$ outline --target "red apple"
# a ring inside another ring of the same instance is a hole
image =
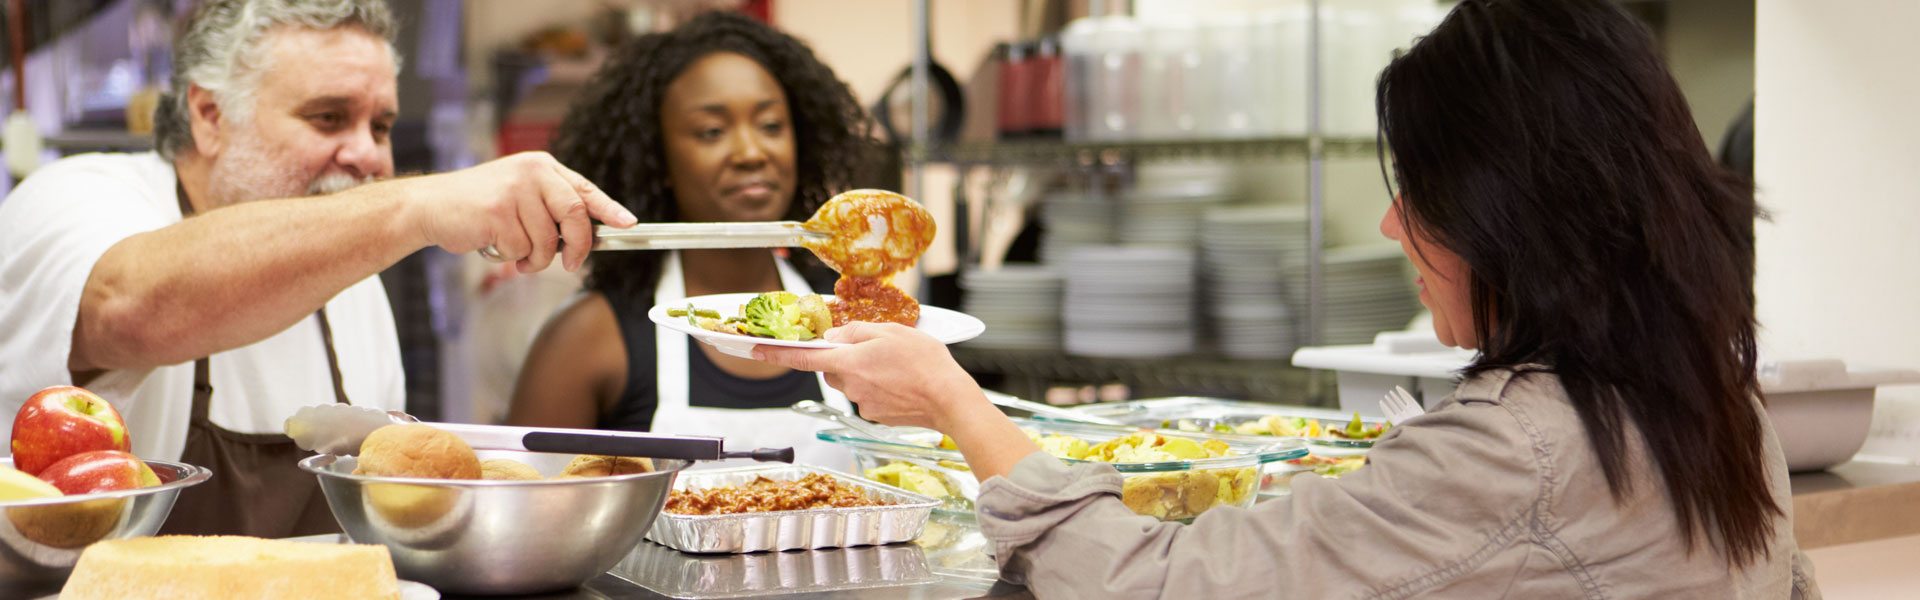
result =
[[[162,483],[156,473],[143,461],[130,453],[114,450],[100,450],[73,455],[49,466],[40,473],[39,477],[68,495],[73,495],[156,486]]]
[[[33,475],[40,475],[41,470],[69,456],[96,450],[130,451],[130,440],[122,417],[107,401],[84,389],[72,386],[54,386],[43,389],[28,400],[17,414],[13,423],[11,447],[15,468]]]

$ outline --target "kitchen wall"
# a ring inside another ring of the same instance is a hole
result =
[[[1670,70],[1686,96],[1708,147],[1718,155],[1720,143],[1728,127],[1753,95],[1754,86],[1755,0],[1682,0],[1667,2],[1663,40]]]
[[[1920,70],[1913,67],[1912,25],[1920,22],[1920,3],[1904,0],[1852,0],[1847,2],[1757,1],[1756,120],[1756,173],[1762,203],[1773,212],[1772,222],[1759,225],[1759,312],[1765,329],[1762,342],[1774,357],[1840,357],[1852,363],[1920,368],[1920,229],[1920,143],[1920,114],[1913,99],[1920,96]],[[1869,452],[1920,459],[1920,386],[1882,388]]]

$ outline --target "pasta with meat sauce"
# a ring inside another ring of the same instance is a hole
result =
[[[930,213],[917,203],[896,193],[874,190],[854,190],[839,195],[831,200],[805,225],[806,229],[831,235],[827,241],[810,243],[807,247],[842,275],[835,287],[836,301],[832,306],[835,327],[856,321],[896,323],[911,326],[918,324],[920,307],[917,301],[891,284],[891,277],[911,267],[930,245],[936,233],[936,225]]]
[[[760,476],[746,486],[731,486],[671,492],[665,510],[670,513],[688,515],[706,515],[788,511],[827,508],[842,508],[889,505],[889,503],[871,497],[861,490],[849,487],[824,474],[814,473],[797,480],[779,481]]]

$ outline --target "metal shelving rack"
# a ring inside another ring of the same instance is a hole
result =
[[[1050,164],[1081,168],[1135,161],[1159,160],[1248,159],[1304,160],[1313,157],[1313,142],[1305,137],[1103,142],[1027,141],[967,142],[913,150],[920,161],[927,163],[948,163],[964,165],[1027,165]],[[1322,153],[1332,156],[1373,156],[1376,145],[1372,139],[1328,139],[1321,142]]]
[[[910,0],[913,58],[910,70],[912,145],[906,149],[913,198],[923,195],[925,165],[936,163],[978,166],[1053,164],[1078,168],[1096,178],[1112,172],[1114,166],[1142,160],[1244,158],[1306,161],[1309,234],[1307,270],[1306,345],[1317,343],[1324,329],[1325,163],[1329,157],[1373,156],[1377,151],[1376,140],[1328,138],[1324,131],[1321,0],[1307,0],[1307,87],[1308,128],[1304,137],[1152,141],[1020,141],[968,142],[930,146],[931,124],[927,97],[930,91],[929,0]],[[999,373],[1035,381],[1119,382],[1152,390],[1197,390],[1255,400],[1300,403],[1330,403],[1332,383],[1327,374],[1291,366],[1290,361],[1239,361],[1200,356],[1148,360],[1077,357],[1058,352],[985,350],[955,347],[954,357],[970,371]]]

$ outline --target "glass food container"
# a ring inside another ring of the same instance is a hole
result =
[[[1321,434],[1314,435],[1281,435],[1276,437],[1300,439],[1311,446],[1341,448],[1371,448],[1375,439],[1340,437],[1329,432],[1335,428],[1345,428],[1354,418],[1353,414],[1327,409],[1198,397],[1175,397],[1124,402],[1083,405],[1072,409],[1089,415],[1109,418],[1140,427],[1203,432],[1219,434],[1228,439],[1246,437],[1264,438],[1267,434],[1247,433],[1247,425],[1269,417],[1281,417],[1319,420]],[[1372,431],[1388,424],[1383,418],[1361,416],[1362,429]]]
[[[1336,410],[1201,397],[1174,397],[1085,405],[1073,409],[1091,415],[1115,419],[1131,425],[1164,429],[1208,431],[1227,439],[1250,437],[1255,440],[1272,439],[1260,434],[1247,436],[1237,432],[1244,426],[1271,417],[1313,419],[1321,422],[1321,435],[1289,436],[1306,442],[1310,455],[1267,465],[1263,469],[1259,490],[1261,497],[1274,497],[1289,494],[1294,477],[1311,473],[1324,477],[1338,477],[1365,465],[1364,456],[1374,443],[1374,439],[1346,439],[1324,433],[1327,428],[1342,427],[1351,422],[1353,415]],[[1386,424],[1385,420],[1363,416],[1360,421],[1365,429],[1372,430]]]
[[[1151,432],[1130,428],[1020,419],[1014,421],[1046,450],[1070,462],[1111,462],[1123,477],[1122,501],[1137,513],[1171,521],[1188,521],[1214,506],[1251,506],[1261,485],[1262,466],[1307,456],[1307,447],[1299,440],[1167,431]],[[940,447],[942,435],[930,430],[903,429],[898,441],[878,440],[848,429],[831,429],[818,432],[817,438],[851,448],[859,475],[944,501],[942,512],[972,513],[980,487],[959,451]],[[1126,460],[1145,448],[1155,449],[1144,454],[1164,454],[1169,450],[1194,455],[1194,449],[1204,449],[1207,457],[1136,462]],[[1099,451],[1104,442],[1136,435],[1125,444],[1107,445],[1115,460],[1098,460],[1088,453]]]

